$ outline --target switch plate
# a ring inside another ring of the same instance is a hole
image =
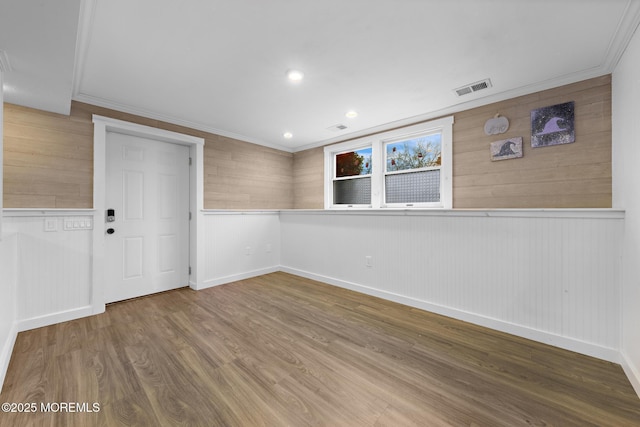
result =
[[[57,218],[45,218],[44,221],[44,231],[47,232],[56,232],[57,230]]]
[[[85,230],[89,230],[93,229],[93,218],[77,217],[65,217],[63,221],[65,231]]]

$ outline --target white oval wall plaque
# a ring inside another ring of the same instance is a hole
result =
[[[509,127],[509,122],[507,118],[503,116],[496,115],[494,118],[487,120],[485,124],[484,129],[486,135],[493,135],[505,133]]]

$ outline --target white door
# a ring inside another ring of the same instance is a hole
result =
[[[189,148],[185,146],[108,131],[106,143],[106,208],[113,211],[113,222],[105,222],[105,301],[113,302],[189,285]]]

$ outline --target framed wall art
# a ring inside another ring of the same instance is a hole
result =
[[[523,138],[521,137],[516,137],[508,139],[494,142],[490,144],[491,160],[493,161],[511,159],[515,158],[519,158],[523,156],[523,152],[522,148]]]
[[[574,101],[541,108],[531,111],[531,145],[533,148],[571,143],[575,142],[574,113]]]

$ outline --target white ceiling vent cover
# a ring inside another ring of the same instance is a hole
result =
[[[338,132],[347,129],[347,125],[346,127],[344,124],[336,124],[336,125],[329,127],[326,129],[334,132]]]
[[[472,93],[492,87],[491,79],[487,79],[463,86],[454,90],[458,96],[461,96]]]

